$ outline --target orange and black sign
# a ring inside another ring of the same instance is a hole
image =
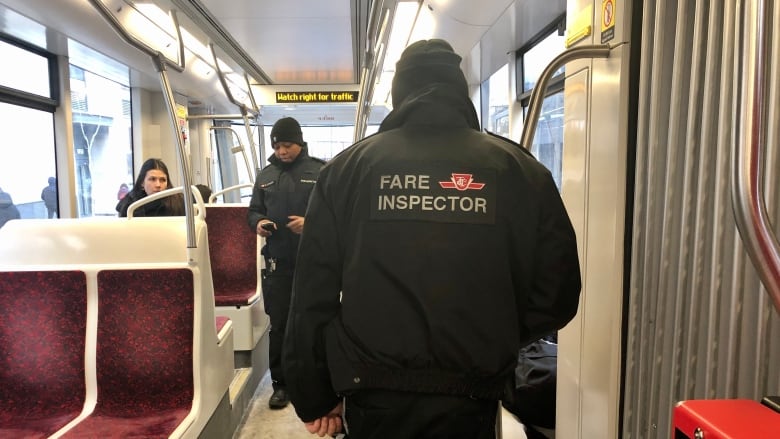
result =
[[[276,92],[276,103],[348,103],[357,102],[359,92],[355,91],[298,91],[296,92]]]

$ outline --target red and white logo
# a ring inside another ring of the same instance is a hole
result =
[[[479,183],[473,182],[473,175],[471,174],[452,173],[450,181],[442,181],[438,183],[442,188],[449,189],[456,189],[460,191],[464,191],[470,189],[481,190],[485,185],[485,183]]]

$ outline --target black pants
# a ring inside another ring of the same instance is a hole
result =
[[[269,337],[269,366],[274,389],[285,386],[285,381],[281,362],[283,341],[287,322],[291,297],[293,276],[291,268],[282,270],[278,269],[274,273],[264,274],[262,284],[265,310],[270,318],[271,327]]]
[[[437,395],[377,390],[366,390],[346,396],[344,416],[349,439],[385,439],[389,438],[410,439],[494,439],[498,405],[497,401],[472,399],[468,397]]]

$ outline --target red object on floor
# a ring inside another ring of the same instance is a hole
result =
[[[732,399],[730,400],[690,400],[678,402],[674,409],[672,433],[672,439],[737,439],[780,438],[780,414],[756,401],[744,399]]]

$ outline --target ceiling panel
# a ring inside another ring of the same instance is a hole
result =
[[[350,10],[350,0],[290,0],[283,2],[272,0],[201,0],[202,3],[270,78],[276,84],[349,84],[358,82],[354,69],[353,37]]]

